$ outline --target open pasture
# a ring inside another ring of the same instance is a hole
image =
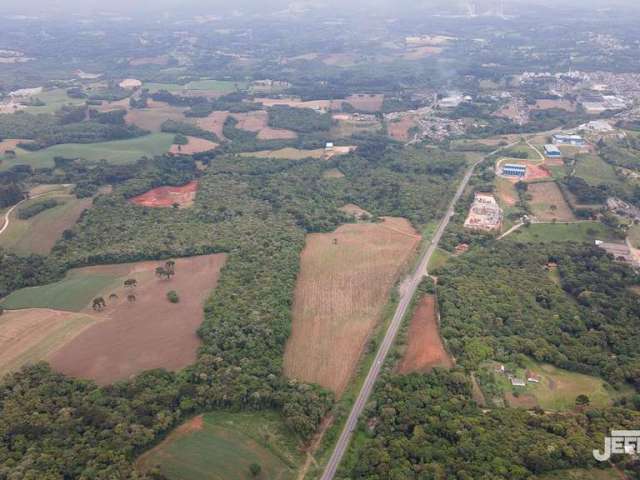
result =
[[[395,140],[403,142],[409,141],[411,138],[411,130],[417,127],[416,117],[412,115],[407,115],[398,120],[392,121],[387,121],[387,129],[389,136]]]
[[[603,408],[612,404],[613,400],[625,392],[617,392],[601,378],[564,370],[548,364],[540,364],[529,360],[526,366],[527,368],[518,373],[517,377],[524,378],[534,374],[540,379],[538,383],[527,381],[526,387],[512,387],[509,380],[503,375],[498,375],[499,384],[505,390],[507,403],[512,407],[532,408],[539,406],[545,410],[562,411],[572,410],[576,408],[576,397],[582,394],[587,395],[590,401],[590,405],[599,408]]]
[[[595,186],[603,184],[610,185],[619,185],[621,182],[617,176],[613,167],[597,155],[591,154],[576,155],[575,172],[575,176],[583,178],[588,184]]]
[[[148,103],[149,108],[143,109],[132,109],[128,108],[125,120],[128,124],[132,124],[149,131],[157,133],[161,133],[161,126],[166,120],[185,121],[184,112],[186,108],[171,106],[163,102],[157,102],[150,100]]]
[[[399,373],[404,374],[415,372],[424,372],[436,367],[452,367],[453,363],[446,350],[440,335],[436,307],[436,300],[434,295],[425,295],[420,301],[411,319],[407,336],[408,341],[402,358],[397,368]]]
[[[90,208],[92,204],[92,198],[77,199],[74,195],[58,191],[53,191],[27,201],[22,204],[10,214],[9,226],[0,236],[0,246],[10,251],[25,255],[32,254],[49,254],[56,241],[60,239],[64,231],[72,227],[77,221],[84,210]],[[21,208],[44,201],[46,199],[55,199],[59,204],[52,208],[43,211],[28,219],[19,219],[18,215]]]
[[[173,144],[170,150],[170,153],[176,155],[191,155],[208,151],[215,150],[219,145],[218,143],[212,142],[208,140],[196,137],[188,136],[188,143],[185,145],[179,145]]]
[[[173,142],[174,135],[162,133],[155,133],[131,139],[87,144],[65,144],[57,145],[34,152],[28,152],[18,149],[16,158],[5,158],[0,165],[0,171],[8,169],[15,165],[26,164],[36,168],[43,168],[54,167],[54,157],[79,158],[95,162],[103,160],[116,164],[124,164],[133,163],[143,156],[151,157],[167,153]]]
[[[371,113],[381,111],[384,101],[384,94],[354,94],[346,97],[344,101],[350,104],[357,110]]]
[[[239,154],[244,157],[267,158],[273,158],[291,160],[299,160],[307,158],[312,158],[319,159],[325,156],[325,149],[303,150],[289,147],[281,149],[252,152],[246,152]]]
[[[292,333],[285,348],[284,371],[287,376],[307,382],[317,383],[339,394],[343,393],[354,373],[368,340],[379,323],[393,287],[402,271],[416,252],[420,237],[406,220],[398,218],[386,218],[382,223],[363,223],[344,225],[332,233],[310,234],[301,258],[301,269],[298,277],[294,300]]]
[[[169,480],[245,480],[251,478],[275,480],[290,480],[295,478],[296,469],[302,461],[297,440],[285,426],[275,412],[266,411],[258,413],[239,413],[213,412],[198,416],[184,423],[172,432],[162,443],[139,458],[135,465],[141,473],[157,467]],[[261,474],[257,477],[252,477],[250,470],[252,463],[261,466]]]
[[[577,241],[592,242],[596,240],[616,240],[614,233],[602,223],[594,221],[579,222],[566,224],[562,223],[557,223],[533,224],[520,228],[504,239],[507,241],[515,241],[529,243]]]
[[[575,216],[564,198],[559,188],[555,182],[541,182],[528,185],[527,193],[532,197],[530,204],[531,210],[534,216],[541,221],[572,221],[576,220]]]
[[[196,125],[202,129],[213,133],[220,139],[224,139],[223,129],[227,118],[229,116],[229,112],[225,111],[214,111],[209,116],[202,118],[198,118],[196,121]]]

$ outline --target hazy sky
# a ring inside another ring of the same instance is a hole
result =
[[[413,0],[409,1],[399,0],[300,0],[296,1],[286,0],[107,0],[0,0],[0,12],[37,14],[41,12],[66,14],[75,13],[85,13],[101,11],[109,11],[127,14],[133,14],[150,11],[159,12],[167,10],[191,10],[209,13],[227,13],[233,10],[241,10],[245,12],[261,12],[267,10],[279,10],[285,8],[290,4],[304,5],[313,4],[344,6],[363,6],[367,8],[374,8],[382,5],[395,8],[404,3],[412,6],[436,4],[450,5],[455,3],[464,4],[467,0]],[[520,3],[545,4],[550,6],[559,5],[563,6],[574,5],[583,7],[588,4],[600,7],[616,4],[636,5],[637,0],[504,0],[505,5]],[[470,0],[483,4],[499,0]]]

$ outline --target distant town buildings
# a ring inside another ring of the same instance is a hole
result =
[[[503,212],[493,195],[489,193],[476,193],[467,218],[463,227],[473,230],[479,230],[489,232],[496,231],[501,228],[503,217]]]
[[[555,134],[553,137],[553,144],[557,145],[585,146],[586,142],[582,136],[578,135]]]

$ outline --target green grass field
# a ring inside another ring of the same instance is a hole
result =
[[[451,256],[450,253],[438,247],[435,251],[429,262],[428,267],[429,273],[445,265]]]
[[[66,105],[83,105],[86,101],[83,99],[75,99],[67,96],[65,89],[53,89],[55,90],[45,91],[40,94],[34,96],[34,97],[43,101],[47,105],[39,107],[27,107],[25,111],[33,114],[46,113],[53,113]]]
[[[150,93],[155,93],[161,90],[165,90],[174,93],[183,91],[185,89],[184,85],[167,83],[155,83],[152,82],[148,83],[144,83],[143,88],[149,89]]]
[[[537,154],[535,150],[530,147],[525,143],[521,143],[501,152],[502,156],[509,157],[513,154],[523,154],[523,153],[527,155],[527,159],[540,161],[541,159],[539,155]]]
[[[613,185],[618,185],[621,183],[616,174],[614,168],[599,157],[600,156],[588,154],[588,155],[577,155],[575,175],[582,178],[591,185],[598,185],[602,184]]]
[[[631,243],[634,248],[640,248],[640,225],[634,225],[629,229],[628,236],[628,237]]]
[[[222,81],[218,80],[196,80],[188,83],[185,87],[188,90],[204,90],[224,94],[232,93],[238,89],[243,89],[247,88],[247,83],[245,82]]]
[[[0,163],[0,170],[6,170],[17,164],[28,164],[35,168],[54,167],[54,158],[58,156],[68,158],[81,158],[92,161],[106,160],[111,163],[118,164],[132,163],[145,155],[150,157],[166,153],[173,143],[174,135],[162,133],[156,133],[132,139],[88,144],[65,144],[57,145],[35,152],[27,152],[19,149],[16,159],[6,159]]]
[[[169,435],[167,439],[155,448],[141,457],[137,463],[138,469],[146,471],[157,466],[161,473],[171,480],[243,480],[253,478],[276,480],[287,480],[295,478],[296,471],[302,462],[302,456],[298,450],[298,442],[291,432],[289,432],[275,412],[239,413],[215,412],[204,415],[203,421],[199,424],[197,418],[188,422]],[[250,472],[250,466],[255,463],[261,466],[261,474],[254,478]]]
[[[533,224],[528,227],[524,226],[514,232],[503,240],[508,241],[514,241],[530,243],[536,243],[560,241],[578,241],[591,242],[597,240],[607,241],[616,239],[612,231],[600,222],[582,222],[570,224]]]
[[[70,311],[81,311],[89,305],[93,298],[108,287],[114,285],[120,277],[107,275],[88,274],[80,271],[70,271],[65,278],[61,281],[41,286],[25,288],[13,292],[0,303],[6,309],[43,308]]]
[[[592,406],[603,407],[610,405],[619,394],[609,386],[600,378],[595,377],[560,369],[550,365],[542,365],[532,362],[530,368],[542,376],[542,383],[529,386],[527,390],[535,396],[540,406],[546,410],[568,410],[574,408],[576,397],[581,394],[586,394],[589,398]]]
[[[31,200],[22,204],[12,212],[8,229],[0,237],[0,247],[22,255],[37,254],[49,254],[56,241],[61,237],[63,231],[73,226],[84,209],[91,207],[92,200],[90,198],[84,199],[78,199],[63,192],[52,191],[51,193]],[[31,204],[40,202],[49,198],[55,199],[60,203],[56,207],[48,209],[26,220],[17,219],[17,215],[20,209]]]
[[[572,410],[576,408],[575,401],[578,395],[584,394],[589,397],[591,406],[599,408],[611,405],[615,399],[633,392],[632,388],[617,391],[601,378],[564,370],[548,364],[542,364],[528,359],[524,368],[507,367],[516,378],[526,379],[526,371],[532,372],[540,377],[540,383],[527,382],[526,387],[513,387],[505,374],[495,374],[495,378],[500,390],[506,393],[518,392],[519,396],[508,400],[515,406],[524,406],[518,402],[524,399],[535,399],[534,403],[545,410],[560,411]],[[524,404],[530,409],[529,400]]]

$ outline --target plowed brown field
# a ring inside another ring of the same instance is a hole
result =
[[[317,383],[340,394],[345,390],[372,333],[380,321],[391,291],[401,272],[415,253],[420,237],[406,219],[386,218],[383,222],[343,225],[333,233],[309,235],[301,260],[301,268],[296,287],[293,314],[292,334],[286,347],[284,369],[287,376],[307,382]]]
[[[101,312],[91,314],[102,320],[88,328],[51,355],[49,359],[54,369],[75,377],[92,379],[101,384],[107,384],[117,380],[124,379],[147,369],[160,368],[176,370],[193,363],[200,342],[196,332],[203,320],[203,303],[215,287],[226,256],[221,254],[180,259],[176,260],[176,275],[168,281],[155,276],[155,268],[163,262],[152,261],[93,268],[105,272],[115,269],[120,273],[125,266],[128,270],[127,278],[135,278],[139,285],[132,290],[121,286],[111,289],[103,294],[109,305]],[[169,290],[176,290],[181,300],[176,304],[170,303],[165,296]],[[134,291],[136,302],[127,301],[127,293]],[[118,299],[109,299],[110,293],[115,293]]]

